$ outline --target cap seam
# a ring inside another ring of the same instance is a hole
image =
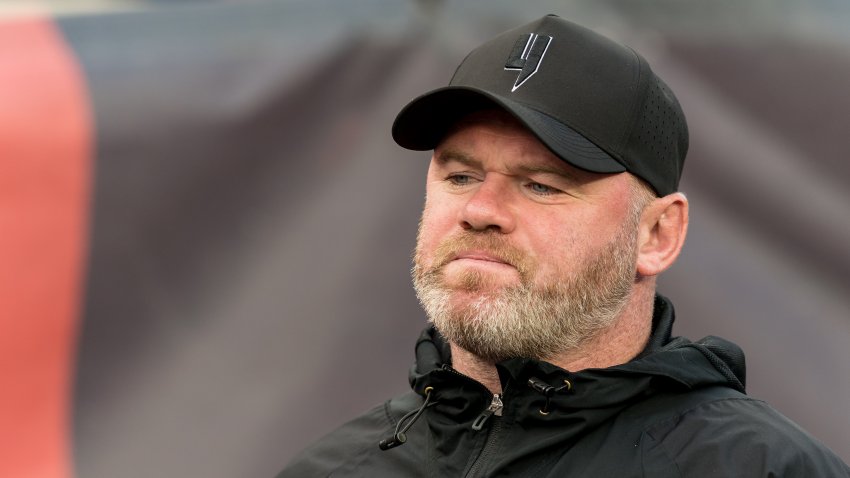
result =
[[[644,66],[644,62],[641,56],[630,46],[625,47],[634,55],[638,65],[637,74],[637,87],[640,91],[636,91],[635,100],[631,106],[630,116],[631,118],[627,128],[625,128],[619,142],[624,148],[638,121],[639,113],[647,100],[646,90],[649,88],[649,81],[641,81],[643,77],[649,75],[644,75],[644,70],[650,70],[648,64]],[[628,166],[632,166],[630,160]],[[622,154],[625,159],[624,151]]]

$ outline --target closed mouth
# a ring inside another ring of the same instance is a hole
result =
[[[451,261],[464,259],[481,261],[509,265],[513,265],[498,257],[489,253],[481,251],[464,251],[459,253],[452,257]]]

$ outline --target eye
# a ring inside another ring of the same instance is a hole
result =
[[[461,174],[453,174],[447,177],[447,181],[454,185],[459,186],[467,185],[473,180],[469,175]]]
[[[549,186],[540,183],[534,182],[530,182],[527,186],[530,190],[536,194],[541,195],[548,195],[555,194],[561,191]]]

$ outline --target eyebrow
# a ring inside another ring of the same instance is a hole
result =
[[[472,156],[461,151],[449,149],[440,152],[435,158],[437,162],[443,165],[451,161],[457,162],[471,168],[481,168],[483,163]]]
[[[572,181],[577,181],[578,177],[569,170],[546,165],[542,165],[540,166],[519,166],[517,169],[525,174],[545,174],[557,176]]]

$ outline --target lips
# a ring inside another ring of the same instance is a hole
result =
[[[472,235],[462,234],[457,236],[449,237],[440,242],[434,251],[434,258],[431,267],[436,270],[456,261],[471,261],[466,265],[471,266],[478,265],[482,267],[489,265],[493,266],[502,265],[511,267],[521,272],[527,271],[531,269],[527,256],[523,251],[509,243],[506,238],[491,234]]]
[[[454,255],[451,260],[452,261],[465,259],[489,262],[507,265],[511,265],[510,263],[491,253],[483,251],[463,251]]]

